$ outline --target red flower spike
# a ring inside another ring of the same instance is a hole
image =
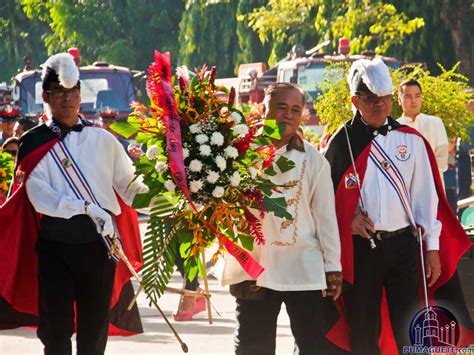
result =
[[[234,87],[231,87],[229,97],[228,103],[229,107],[233,107],[235,101],[236,93]]]
[[[214,83],[217,72],[217,70],[216,66],[213,66],[211,69],[210,73],[209,82],[212,86]]]
[[[250,201],[253,206],[258,208],[260,213],[260,218],[264,219],[263,218],[265,214],[264,197],[262,191],[254,188],[252,188],[242,193],[248,201]],[[246,204],[243,201],[242,204]]]
[[[186,90],[187,88],[187,84],[186,80],[182,77],[180,77],[179,80],[179,85],[180,89],[182,92]]]
[[[196,68],[195,67],[195,71],[198,77],[201,82],[204,80],[206,72],[207,72],[208,68],[206,64],[205,63],[200,71]]]
[[[250,231],[251,236],[253,237],[258,245],[264,245],[265,243],[265,239],[262,230],[262,226],[260,222],[250,211],[245,205],[243,205],[244,215],[248,223]]]

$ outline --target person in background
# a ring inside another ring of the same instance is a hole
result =
[[[23,134],[25,132],[31,129],[37,125],[35,122],[30,119],[26,118],[20,118],[15,124],[13,130],[13,135],[16,137],[20,138]]]
[[[20,139],[16,137],[9,137],[2,145],[2,151],[7,152],[13,156],[15,159],[18,153]]]
[[[6,110],[0,111],[0,114],[2,131],[0,134],[0,144],[3,144],[3,142],[14,135],[14,127],[16,123],[20,117],[20,110],[13,110],[8,104],[5,109]]]
[[[443,174],[448,168],[448,140],[445,127],[441,118],[425,114],[421,112],[423,100],[423,95],[421,86],[419,82],[413,79],[402,81],[398,88],[398,101],[403,111],[402,116],[396,120],[400,123],[414,128],[422,134],[428,141],[435,154],[436,159],[440,175],[443,181]]]

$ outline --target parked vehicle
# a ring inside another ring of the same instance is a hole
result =
[[[132,79],[132,73],[129,68],[112,65],[104,61],[97,61],[91,65],[83,66],[79,66],[81,86],[81,106],[80,111],[85,118],[93,122],[98,122],[101,110],[112,110],[117,113],[118,120],[125,120],[131,112],[130,103],[137,100],[135,88]],[[13,98],[15,103],[20,109],[23,116],[27,116],[37,119],[43,112],[43,106],[41,82],[41,69],[34,69],[28,68],[15,76],[13,87]],[[76,48],[68,50],[75,58],[78,65],[80,61],[78,50]]]
[[[323,83],[325,68],[332,63],[339,62],[352,62],[359,59],[375,57],[375,53],[369,52],[365,52],[360,55],[349,55],[349,40],[342,37],[339,41],[339,53],[331,55],[320,51],[329,44],[329,40],[309,50],[305,50],[303,46],[299,44],[295,45],[285,58],[280,61],[273,67],[267,70],[265,63],[249,63],[240,65],[238,72],[238,80],[234,80],[238,97],[238,102],[246,104],[253,103],[259,103],[263,101],[264,91],[269,85],[279,82],[295,83],[302,87],[308,95],[307,106],[310,116],[309,122],[305,125],[317,133],[321,134],[322,128],[319,124],[319,118],[316,114],[313,107],[318,95],[318,87]],[[393,68],[399,68],[399,61],[394,58],[381,56],[382,60],[389,66]],[[230,78],[217,80],[221,84],[226,85],[226,83],[232,82]]]

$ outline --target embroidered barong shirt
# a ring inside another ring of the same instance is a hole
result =
[[[265,269],[257,280],[257,285],[279,291],[321,290],[326,288],[325,272],[332,271],[341,271],[340,254],[340,242],[335,210],[334,193],[332,185],[329,162],[311,145],[304,140],[304,152],[294,149],[288,150],[286,145],[277,150],[275,161],[282,155],[296,163],[294,168],[282,174],[274,164],[277,175],[270,178],[274,183],[282,185],[291,184],[290,188],[279,188],[280,193],[275,193],[273,197],[285,196],[288,205],[287,210],[294,219],[289,220],[275,216],[274,213],[267,213],[262,222],[265,245],[254,244],[254,249],[251,254]],[[227,257],[221,282],[225,285],[239,283],[250,278],[233,257]]]

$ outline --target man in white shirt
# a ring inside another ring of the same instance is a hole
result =
[[[135,261],[140,261],[140,242],[138,233],[124,233],[120,216],[127,216],[135,194],[144,190],[144,185],[134,180],[134,167],[119,142],[108,132],[84,120],[78,115],[80,104],[80,89],[79,72],[70,54],[62,53],[50,57],[43,66],[43,100],[48,105],[51,116],[47,123],[34,128],[21,137],[16,184],[25,185],[27,197],[35,212],[40,216],[36,252],[38,260],[39,323],[37,333],[44,346],[45,355],[71,355],[71,335],[77,330],[77,355],[103,355],[105,350],[109,323],[109,310],[117,301],[120,293],[130,277],[122,266],[116,270],[115,262],[108,254],[107,244],[116,232],[120,232],[125,250],[128,246],[137,251]],[[124,222],[130,227],[136,224],[136,213]],[[12,301],[12,306],[17,309],[29,308],[18,301]],[[37,154],[42,154],[40,160],[32,161]],[[31,293],[35,294],[36,290],[32,285]]]
[[[295,353],[312,355],[320,353],[323,340],[322,313],[323,293],[337,300],[341,291],[340,243],[334,207],[334,199],[329,164],[310,144],[302,139],[297,133],[305,103],[304,93],[297,86],[289,84],[277,84],[267,89],[265,96],[265,116],[285,126],[281,139],[274,141],[277,156],[282,155],[296,163],[294,168],[286,172],[279,172],[271,178],[277,184],[293,184],[292,188],[280,188],[279,194],[283,195],[288,202],[288,212],[293,216],[291,220],[280,218],[271,213],[266,214],[262,222],[265,245],[255,245],[252,255],[265,269],[255,282],[247,275],[233,258],[228,258],[224,269],[222,283],[231,285],[229,290],[236,298],[236,311],[237,327],[235,335],[235,354],[256,355],[275,354],[277,319],[282,303],[285,303],[292,327],[292,332],[295,338]]]
[[[408,127],[403,127],[390,117],[393,88],[387,66],[377,58],[371,61],[365,59],[354,62],[349,73],[348,81],[351,89],[352,103],[356,111],[354,118],[346,123],[331,139],[325,156],[330,163],[336,196],[336,207],[342,243],[343,278],[350,286],[344,294],[344,302],[351,331],[351,345],[353,353],[363,355],[381,353],[378,346],[383,322],[380,310],[385,289],[391,324],[398,350],[401,354],[403,346],[411,345],[408,330],[411,317],[418,311],[420,274],[418,268],[419,247],[414,234],[415,224],[422,226],[427,251],[425,259],[428,286],[434,286],[441,273],[441,267],[438,249],[441,224],[437,219],[438,198],[429,157],[423,139]],[[397,348],[382,351],[396,354]]]
[[[435,154],[441,178],[443,178],[443,173],[448,169],[448,140],[445,128],[443,122],[439,117],[428,115],[421,113],[421,109],[423,100],[422,88],[418,81],[412,79],[403,81],[399,86],[398,91],[398,101],[403,110],[402,116],[397,120],[402,124],[412,127],[419,131],[429,142]]]

